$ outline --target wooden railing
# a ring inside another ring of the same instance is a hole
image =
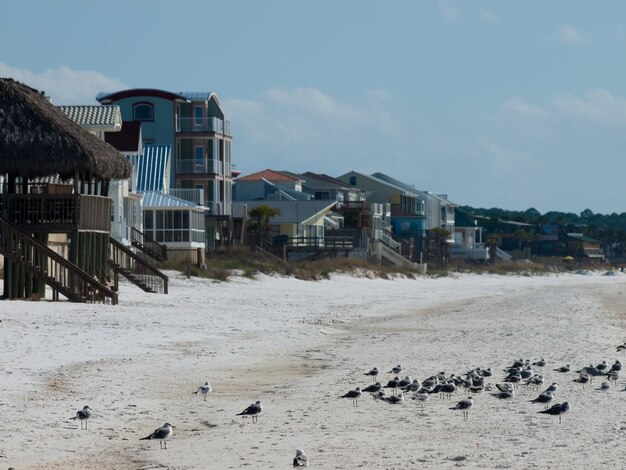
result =
[[[131,244],[149,256],[158,261],[165,261],[167,258],[167,246],[154,241],[153,239],[134,227],[131,227]]]
[[[106,232],[110,231],[111,207],[111,199],[107,197],[86,195],[68,194],[2,194],[0,198],[0,207],[2,215],[8,222],[20,228],[27,227],[29,232],[68,232],[76,230]]]
[[[32,238],[15,226],[2,218],[0,218],[0,251],[5,257],[5,275],[11,281],[24,286],[27,282],[26,277],[28,273],[52,288],[54,300],[58,300],[59,292],[73,302],[108,302],[118,304],[118,295],[106,285],[43,244]],[[20,265],[20,275],[22,279],[12,279],[13,263]],[[5,292],[5,296],[11,297],[11,292]]]
[[[111,267],[117,274],[121,274],[130,281],[147,292],[168,294],[168,277],[156,268],[150,265],[146,260],[141,258],[131,250],[110,236],[111,253],[110,262]]]

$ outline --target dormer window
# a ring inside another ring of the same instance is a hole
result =
[[[136,121],[154,121],[154,111],[152,103],[138,103],[133,106],[133,119]]]

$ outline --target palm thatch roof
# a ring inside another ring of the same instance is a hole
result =
[[[129,177],[131,169],[128,161],[114,148],[94,135],[82,129],[38,91],[13,80],[0,78],[0,173],[31,178],[58,174],[61,178],[66,179],[74,176],[76,171],[103,179],[124,179]]]

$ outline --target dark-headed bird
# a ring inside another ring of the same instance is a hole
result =
[[[353,406],[358,406],[358,398],[360,398],[362,394],[360,387],[358,387],[353,390],[348,391],[346,394],[339,396],[339,398],[349,398],[353,400]]]
[[[450,409],[455,410],[462,410],[464,419],[468,419],[468,414],[469,410],[473,405],[473,397],[470,396],[466,398],[468,399],[464,399],[458,402],[455,406],[450,408]]]
[[[258,422],[258,416],[262,413],[263,409],[262,405],[260,401],[256,401],[256,402],[250,405],[240,413],[236,414],[236,416],[251,416],[253,422]]]
[[[82,424],[84,421],[85,425],[84,429],[88,429],[87,428],[87,420],[91,417],[92,413],[92,412],[89,406],[84,406],[82,410],[77,411],[76,415],[68,419],[74,420],[78,419],[80,421],[81,429],[83,429],[83,426]]]
[[[176,427],[166,422],[162,427],[157,428],[153,433],[146,437],[139,439],[144,440],[158,439],[160,443],[160,449],[167,449],[166,441],[170,439],[173,433],[173,429]]]
[[[546,410],[541,411],[537,412],[540,413],[559,416],[559,423],[561,423],[561,415],[569,411],[570,407],[569,403],[568,402],[564,402],[561,404],[556,404]]]

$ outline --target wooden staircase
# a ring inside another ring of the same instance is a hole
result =
[[[167,247],[164,245],[157,242],[139,230],[131,226],[131,245],[158,262],[164,262],[167,258]]]
[[[74,264],[4,219],[0,217],[0,252],[5,258],[5,276],[11,279],[13,275],[10,271],[17,265],[19,274],[19,282],[23,287],[30,283],[28,274],[52,288],[54,300],[58,300],[61,293],[71,302],[98,302],[118,304],[118,294],[100,281]],[[5,292],[5,297],[12,298],[10,292]],[[26,288],[26,295],[31,295]]]
[[[109,260],[109,264],[115,275],[115,289],[118,290],[118,275],[122,275],[131,282],[146,292],[153,293],[168,293],[168,277],[156,268],[150,265],[147,261],[136,254],[132,250],[110,236],[111,255]]]

